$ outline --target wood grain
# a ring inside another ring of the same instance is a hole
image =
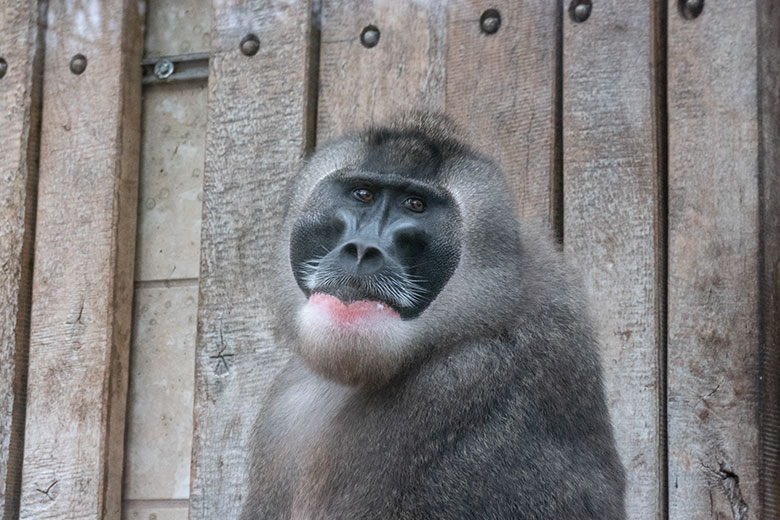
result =
[[[558,200],[560,183],[555,131],[559,17],[559,9],[555,2],[540,2],[535,0],[513,1],[466,0],[449,2],[447,15],[446,110],[465,132],[469,141],[479,150],[497,161],[507,174],[518,198],[520,213],[526,219],[556,227],[560,225]],[[488,9],[495,9],[500,13],[501,24],[496,34],[484,34],[480,27],[480,16]]]
[[[212,35],[201,248],[200,293],[196,363],[196,386],[190,517],[194,520],[232,519],[238,516],[246,490],[247,445],[252,426],[268,385],[286,357],[273,343],[266,308],[274,303],[263,298],[262,281],[268,274],[268,260],[277,243],[285,192],[285,181],[293,175],[310,137],[306,132],[306,114],[309,109],[310,10],[308,2],[280,2],[273,0],[233,0],[214,3]],[[238,50],[241,39],[250,32],[260,39],[260,50],[254,57],[245,56]]]
[[[8,68],[0,83],[0,149],[4,158],[0,161],[0,518],[10,520],[18,515],[21,480],[29,325],[32,267],[39,138],[42,41],[43,31],[39,29],[38,1],[23,0],[0,3],[0,56]]]
[[[639,520],[663,517],[658,503],[664,492],[660,462],[662,433],[659,415],[660,397],[659,332],[655,322],[660,298],[656,246],[659,235],[659,181],[654,123],[653,15],[650,2],[634,3],[629,10],[618,0],[595,1],[590,17],[584,23],[576,23],[564,13],[563,80],[564,251],[568,257],[582,268],[600,332],[607,394],[619,451],[627,471],[627,518]]]
[[[444,110],[444,68],[446,57],[445,34],[446,30],[446,2],[439,0],[412,2],[345,0],[323,0],[322,16],[317,133],[318,143],[337,136],[348,130],[358,129],[370,123],[382,121],[406,110],[420,108]],[[360,33],[369,25],[375,25],[380,31],[379,43],[374,47],[368,49],[361,44]]]
[[[766,62],[778,54],[777,7],[768,0],[738,2],[707,2],[700,17],[686,20],[676,11],[676,2],[669,2],[668,67],[669,91],[669,406],[669,519],[676,520],[731,518],[740,520],[777,518],[777,409],[768,410],[767,405],[776,402],[778,345],[777,324],[778,251],[777,242],[777,65]],[[769,13],[775,18],[769,23],[762,18]]]
[[[759,348],[760,379],[759,388],[759,419],[761,428],[759,440],[761,519],[780,518],[780,233],[780,127],[777,123],[780,118],[780,3],[769,0],[758,1],[757,15],[758,23],[758,118],[760,138],[758,151],[759,159],[759,198],[760,202],[759,227],[761,250],[759,254],[759,306],[761,329]]]
[[[137,1],[52,2],[48,11],[44,76],[41,151],[31,325],[29,377],[21,506],[22,519],[98,519],[119,518],[128,348],[130,331],[139,141],[141,28],[142,18]],[[74,75],[68,68],[74,54],[83,53],[89,62],[82,75]]]

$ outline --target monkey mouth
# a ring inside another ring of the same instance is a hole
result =
[[[337,296],[321,292],[313,292],[309,298],[307,306],[325,311],[339,325],[354,325],[369,320],[380,318],[400,319],[400,314],[391,306],[380,301],[364,299],[344,300]]]
[[[390,301],[385,297],[366,290],[360,287],[356,287],[351,285],[328,285],[321,287],[316,287],[311,290],[311,295],[318,294],[328,295],[336,298],[341,301],[345,306],[355,302],[364,301],[376,302],[394,308],[397,302]]]
[[[299,286],[307,298],[316,293],[331,295],[345,305],[363,301],[378,303],[391,308],[404,319],[413,319],[421,312],[428,302],[428,289],[424,286],[424,281],[399,269],[387,269],[371,275],[357,275],[345,272],[330,262],[304,262],[295,274]]]

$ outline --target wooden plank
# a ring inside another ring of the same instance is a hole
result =
[[[656,322],[660,296],[656,242],[659,238],[659,181],[654,123],[653,15],[650,2],[635,2],[629,9],[619,0],[594,1],[591,17],[579,24],[567,12],[564,16],[563,77],[564,248],[567,256],[582,268],[600,332],[606,388],[619,451],[627,473],[626,518],[637,519],[662,518],[658,500],[665,492],[662,487],[660,405],[659,333]]]
[[[685,19],[670,1],[668,46],[669,116],[669,372],[668,376],[669,450],[669,519],[692,520],[712,518],[777,519],[777,409],[767,413],[766,405],[778,399],[770,393],[777,384],[777,299],[770,308],[766,305],[778,295],[777,220],[777,201],[767,202],[777,191],[777,64],[758,66],[759,48],[765,60],[778,55],[777,9],[770,0],[756,0],[741,2],[707,2],[699,18]],[[774,21],[758,21],[770,12]],[[774,69],[774,79],[763,76]],[[762,23],[762,41],[756,40]]]
[[[234,0],[214,2],[206,153],[198,325],[199,333],[196,360],[196,386],[190,517],[194,519],[237,518],[246,492],[247,444],[254,420],[270,381],[286,357],[273,343],[267,318],[267,306],[271,304],[261,286],[268,273],[268,259],[276,249],[287,180],[292,176],[311,136],[306,133],[309,89],[310,9],[309,2],[277,2],[273,0]],[[259,52],[251,58],[240,53],[239,42],[251,32],[260,40]]]
[[[0,2],[0,67],[5,71],[0,80],[0,106],[3,112],[0,116],[0,149],[4,152],[0,164],[0,519],[16,518],[18,512],[22,462],[27,360],[29,341],[29,312],[32,272],[32,251],[35,216],[35,198],[37,186],[37,157],[39,137],[42,41],[43,30],[39,30],[38,2],[30,0]]]
[[[320,141],[372,122],[379,122],[408,109],[446,110],[461,127],[474,145],[498,161],[507,171],[517,192],[523,216],[548,223],[554,221],[557,183],[555,176],[555,89],[558,7],[552,3],[525,2],[522,6],[510,1],[490,2],[479,0],[459,2],[377,2],[327,0],[323,2],[320,80],[317,134]],[[480,30],[480,15],[490,8],[498,10],[502,20],[498,33],[487,35]],[[371,24],[379,30],[380,38],[376,47],[365,48],[359,35]]]
[[[91,519],[119,518],[123,453],[125,401],[130,330],[137,185],[140,106],[141,6],[132,0],[86,1],[78,2],[52,2],[48,10],[43,97],[40,170],[31,325],[29,378],[20,518],[27,519]],[[69,64],[77,52],[87,57],[87,67],[81,75],[72,74]]]
[[[759,417],[761,428],[759,439],[760,481],[759,494],[761,505],[761,517],[767,519],[780,518],[780,428],[780,127],[777,123],[780,118],[780,2],[763,0],[758,3],[757,19],[758,23],[758,119],[760,136],[759,147],[759,199],[761,204],[759,218],[760,244],[762,248],[759,254],[759,313],[762,326],[759,347],[760,378],[759,391]]]
[[[470,143],[482,152],[498,161],[508,176],[517,195],[521,215],[527,219],[559,227],[560,208],[558,203],[560,183],[555,130],[556,106],[556,79],[558,56],[560,12],[555,2],[541,2],[534,0],[514,1],[469,0],[449,3],[447,20],[446,111],[464,131]],[[489,8],[498,11],[500,24],[497,32],[490,34],[482,32],[480,18]]]
[[[446,12],[444,0],[420,2],[399,2],[352,0],[323,0],[322,17],[317,134],[318,142],[337,136],[348,130],[353,130],[373,122],[380,122],[405,110],[423,108],[431,110],[444,109],[444,83]],[[379,30],[379,42],[369,49],[361,43],[361,32],[372,25]]]

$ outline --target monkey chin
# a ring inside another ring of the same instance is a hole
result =
[[[301,309],[298,316],[298,342],[293,348],[310,368],[321,375],[344,385],[359,387],[376,388],[382,386],[394,376],[410,355],[411,337],[411,326],[391,307],[375,301],[358,301],[347,304],[332,296],[316,292]]]

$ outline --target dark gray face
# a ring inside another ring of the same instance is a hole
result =
[[[307,297],[314,293],[330,294],[345,303],[363,300],[382,302],[396,310],[404,320],[415,318],[432,302],[454,272],[460,258],[460,245],[457,238],[460,219],[455,203],[450,196],[430,183],[414,179],[414,172],[397,170],[374,162],[354,171],[338,171],[320,182],[307,203],[307,209],[293,225],[290,248],[291,265],[297,283]]]

